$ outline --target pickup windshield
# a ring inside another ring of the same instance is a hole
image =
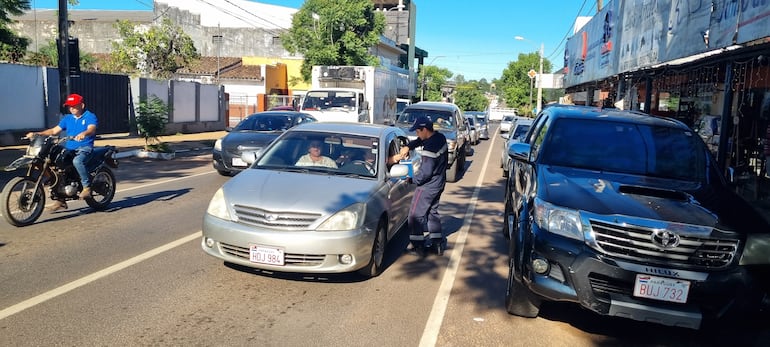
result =
[[[705,151],[698,136],[691,131],[662,126],[606,121],[598,121],[579,119],[560,119],[551,124],[548,137],[544,139],[541,155],[542,163],[546,164],[612,172],[659,177],[698,182],[704,179],[707,160]]]

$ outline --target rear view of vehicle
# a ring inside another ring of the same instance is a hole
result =
[[[681,122],[633,112],[570,106],[553,106],[543,110],[522,142],[511,145],[508,154],[513,158],[512,169],[506,188],[504,234],[509,240],[510,257],[506,307],[509,313],[527,317],[538,316],[541,301],[545,300],[573,302],[600,314],[697,329],[706,321],[767,317],[770,306],[770,224],[728,186],[699,136]]]
[[[422,101],[414,104],[408,105],[401,114],[397,120],[396,125],[407,133],[412,140],[417,138],[414,132],[408,130],[416,118],[420,116],[425,116],[433,121],[434,130],[440,132],[446,137],[449,155],[449,162],[447,168],[447,182],[456,182],[463,175],[466,157],[472,151],[466,138],[468,130],[465,119],[460,110],[455,104],[451,103]]]

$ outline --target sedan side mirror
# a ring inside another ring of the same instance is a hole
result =
[[[252,165],[259,157],[262,153],[262,149],[255,151],[245,151],[241,153],[241,159],[249,165]]]
[[[403,179],[408,177],[409,173],[409,169],[408,165],[400,164],[394,164],[390,169],[389,174],[389,178],[401,178]]]

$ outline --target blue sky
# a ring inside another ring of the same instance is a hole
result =
[[[596,1],[580,0],[484,0],[470,1],[448,0],[414,0],[417,10],[416,46],[430,53],[425,63],[449,69],[455,74],[462,74],[466,80],[485,78],[489,81],[500,76],[509,62],[516,60],[520,53],[537,52],[544,44],[544,56],[552,62],[555,69],[563,66],[563,51],[566,37],[572,33],[576,16],[592,16],[596,11]],[[80,4],[72,9],[111,9],[152,10],[152,0],[79,0]],[[260,0],[259,2],[295,8],[300,8],[304,0]],[[33,8],[58,8],[58,0],[29,0]],[[514,36],[521,36],[526,40],[515,40]]]

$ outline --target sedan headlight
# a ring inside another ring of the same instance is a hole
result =
[[[739,262],[740,265],[770,264],[770,234],[752,234],[747,237],[745,249],[744,250]]]
[[[453,152],[455,151],[457,146],[457,142],[454,140],[448,140],[447,142],[448,150],[449,152]]]
[[[581,221],[579,213],[575,210],[568,209],[556,206],[537,198],[534,203],[535,209],[535,221],[540,228],[552,233],[582,241],[584,240]]]
[[[213,151],[222,151],[222,139],[217,139],[214,145]]]
[[[317,230],[322,231],[328,231],[351,230],[355,229],[361,226],[363,223],[366,210],[364,203],[356,203],[336,213],[329,218],[318,227]]]
[[[227,220],[231,219],[227,206],[224,194],[222,188],[219,188],[212,198],[207,209],[207,213],[215,217]]]

